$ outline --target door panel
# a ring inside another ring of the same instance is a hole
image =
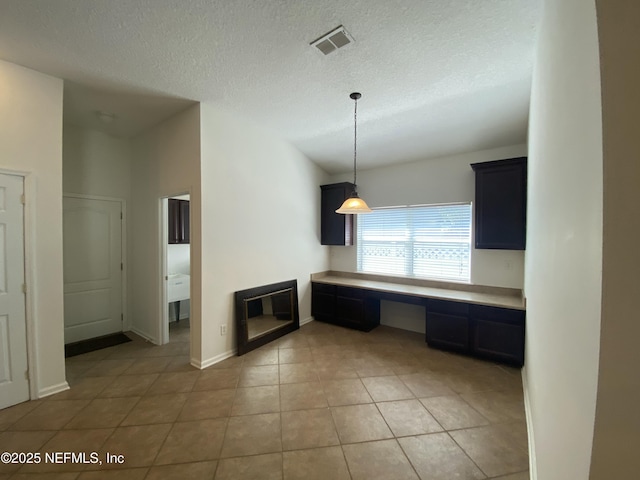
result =
[[[0,174],[0,409],[29,399],[29,386],[27,378],[27,351],[24,282],[24,211],[21,199],[23,192],[23,177]]]
[[[65,321],[65,344],[122,331],[122,246],[121,203],[116,201],[69,197],[64,197],[63,233],[64,245],[64,299]]]

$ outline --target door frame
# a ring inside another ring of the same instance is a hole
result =
[[[63,192],[63,197],[91,200],[116,202],[120,204],[122,216],[121,221],[121,260],[123,267],[121,271],[121,286],[122,316],[122,331],[127,331],[131,329],[128,313],[127,290],[128,263],[127,260],[127,217],[126,200],[122,198],[82,194]],[[64,237],[64,229],[63,231],[63,239]],[[63,273],[64,275],[64,266]]]
[[[159,211],[160,219],[159,223],[160,229],[158,237],[160,242],[159,249],[160,256],[159,261],[160,270],[159,285],[159,313],[160,311],[158,330],[159,334],[158,337],[160,346],[170,342],[169,329],[169,314],[168,293],[167,289],[168,283],[168,267],[167,263],[168,247],[168,199],[185,195],[189,195],[190,199],[192,195],[190,189],[174,193],[163,195],[159,199]],[[192,270],[192,244],[190,240],[189,247],[189,251],[190,273]],[[192,239],[191,230],[192,221],[191,220],[192,212],[189,208],[189,217],[190,239]],[[190,299],[193,297],[192,292],[192,284],[190,281]]]
[[[24,282],[26,287],[25,298],[26,347],[29,393],[30,400],[38,398],[37,370],[39,356],[36,346],[36,326],[35,315],[34,282],[35,274],[34,265],[36,237],[35,232],[35,200],[36,196],[35,179],[31,172],[4,168],[0,168],[0,174],[22,177],[24,198],[23,207],[23,226]]]

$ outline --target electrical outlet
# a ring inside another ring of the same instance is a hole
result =
[[[220,334],[222,335],[226,335],[227,333],[227,325],[225,324],[221,325],[220,326]]]

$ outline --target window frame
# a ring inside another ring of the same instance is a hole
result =
[[[363,263],[367,260],[363,255],[363,250],[367,245],[367,241],[363,239],[363,226],[369,220],[359,215],[356,224],[356,268],[358,273],[380,275],[385,275],[428,280],[461,283],[471,283],[471,269],[473,245],[473,202],[468,202],[394,206],[373,208],[374,214],[385,211],[402,212],[408,212],[412,210],[445,208],[450,207],[467,207],[463,213],[455,212],[454,221],[465,220],[464,229],[464,235],[457,235],[451,232],[461,229],[459,225],[439,237],[433,236],[431,241],[419,240],[419,236],[425,238],[426,232],[431,228],[424,226],[437,215],[433,213],[418,212],[418,215],[406,213],[407,220],[403,225],[392,218],[390,223],[399,230],[405,229],[405,239],[393,240],[381,239],[377,242],[383,246],[387,243],[396,247],[400,244],[404,244],[404,265],[402,274],[398,272],[399,262],[392,268],[385,271],[370,269],[365,271]],[[464,261],[460,263],[461,274],[453,277],[450,272],[457,267],[447,267],[445,259],[439,268],[446,273],[441,275],[433,274],[416,274],[416,270],[435,269],[424,264],[420,267],[420,259],[416,259],[416,250],[421,244],[425,245],[429,243],[441,249],[448,244],[459,244],[464,245],[463,249],[459,249]],[[423,227],[415,226],[422,221]],[[379,268],[384,267],[382,259]],[[397,257],[380,257],[393,259]],[[417,220],[421,213],[425,214]]]

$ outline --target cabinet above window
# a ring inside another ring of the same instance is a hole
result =
[[[526,200],[527,178],[527,157],[521,157],[510,159],[471,164],[475,174],[475,249],[485,249],[524,250],[526,238]]]

